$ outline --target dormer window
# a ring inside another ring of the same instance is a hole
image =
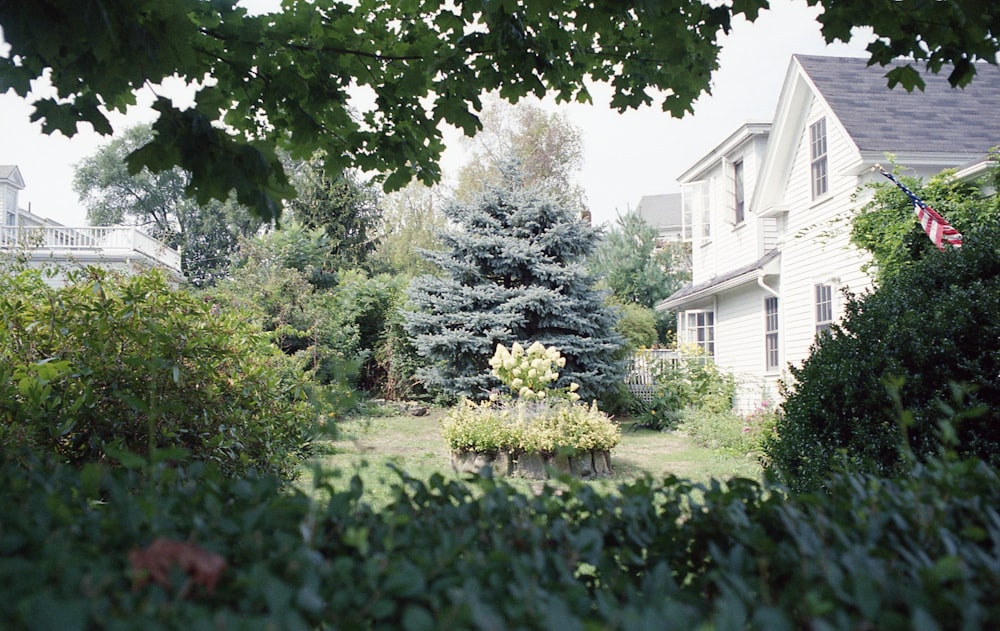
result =
[[[828,190],[827,140],[825,118],[822,118],[810,126],[810,143],[812,196],[814,200],[826,194]]]

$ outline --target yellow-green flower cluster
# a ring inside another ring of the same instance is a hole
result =
[[[559,378],[558,368],[565,367],[566,360],[554,346],[547,347],[536,341],[526,349],[516,341],[508,352],[505,346],[498,344],[494,355],[489,362],[493,373],[517,398],[527,401],[543,401],[549,395],[549,386]],[[578,400],[580,396],[575,393],[579,386],[575,383],[564,393],[559,393],[560,398],[565,397],[572,401]]]

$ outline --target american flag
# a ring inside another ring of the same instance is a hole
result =
[[[880,165],[876,165],[876,169],[883,175],[897,185],[913,202],[915,212],[920,223],[927,235],[938,249],[943,252],[945,243],[957,248],[962,247],[962,235],[954,228],[937,212],[911,191],[890,173],[883,169]]]

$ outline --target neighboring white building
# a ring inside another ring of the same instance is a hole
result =
[[[635,210],[636,215],[643,219],[646,224],[657,229],[659,246],[669,242],[690,240],[690,234],[685,232],[682,209],[682,201],[680,193],[669,193],[671,194],[648,195],[641,198]]]
[[[63,269],[93,265],[133,272],[154,267],[165,269],[178,283],[181,278],[181,253],[168,247],[134,227],[68,227],[19,207],[18,193],[26,187],[18,167],[0,164],[0,198],[3,222],[0,226],[0,251],[24,250],[32,265],[55,265]],[[56,276],[50,281],[56,285],[62,282],[62,276]]]
[[[799,365],[808,355],[816,334],[843,316],[842,289],[857,293],[871,287],[871,279],[860,270],[868,257],[848,243],[852,212],[864,204],[870,193],[858,187],[883,178],[871,170],[890,153],[907,173],[927,177],[947,168],[967,166],[968,175],[983,167],[987,153],[1000,142],[1000,69],[984,65],[966,89],[950,89],[944,77],[926,76],[926,90],[911,93],[886,87],[885,68],[867,66],[866,59],[794,56],[787,72],[773,122],[745,124],[680,176],[685,221],[693,228],[693,282],[657,305],[657,309],[678,311],[678,341],[698,345],[714,356],[716,363],[739,377],[738,410],[747,413],[763,400],[777,401],[777,384],[789,364]]]

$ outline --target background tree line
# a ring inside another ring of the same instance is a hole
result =
[[[413,185],[385,196],[373,181],[348,170],[332,178],[321,155],[285,164],[299,194],[288,202],[280,224],[261,222],[233,199],[200,205],[184,195],[191,177],[179,167],[155,175],[146,168],[132,176],[125,167],[125,156],[152,137],[151,126],[136,127],[78,165],[75,186],[93,225],[134,224],[181,251],[186,281],[204,290],[217,304],[244,310],[332,396],[349,401],[354,388],[389,396],[482,394],[492,386],[485,360],[496,344],[539,340],[559,346],[572,367],[565,377],[583,383],[585,396],[620,400],[621,361],[628,348],[670,339],[670,322],[655,323],[651,306],[677,286],[686,271],[656,250],[655,230],[628,212],[608,231],[594,230],[583,219],[587,204],[576,178],[583,157],[581,132],[560,116],[525,102],[515,107],[494,98],[487,101],[483,116],[484,131],[469,143],[469,159],[450,187]],[[480,275],[468,275],[472,259],[480,266]]]

